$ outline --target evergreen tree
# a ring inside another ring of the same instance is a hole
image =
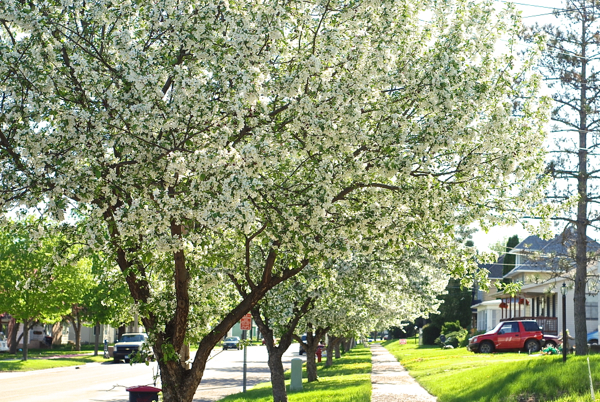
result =
[[[519,244],[519,240],[518,235],[514,235],[508,239],[506,245],[506,253],[504,258],[503,267],[503,275],[505,275],[511,271],[515,267],[516,257],[515,255],[510,253],[515,246]]]
[[[599,21],[600,5],[599,0],[566,0],[564,8],[554,12],[560,24],[533,28],[525,38],[532,39],[532,33],[544,33],[547,37],[547,48],[541,62],[541,71],[553,93],[554,105],[551,118],[554,122],[555,146],[551,150],[552,159],[547,170],[555,181],[547,196],[550,202],[564,204],[571,200],[575,200],[566,211],[556,218],[573,227],[574,239],[568,239],[572,246],[565,244],[565,254],[569,262],[567,270],[575,268],[574,285],[574,313],[577,355],[587,354],[585,305],[586,294],[587,268],[596,262],[588,249],[587,229],[600,221],[597,205],[599,197],[594,180],[598,178],[597,159],[600,99],[600,89],[597,62],[600,51]]]
[[[472,297],[470,289],[462,286],[460,279],[451,278],[446,288],[447,293],[438,297],[442,302],[439,308],[439,314],[434,314],[430,315],[431,324],[441,329],[442,325],[447,322],[452,322],[459,321],[462,328],[467,328],[471,325],[472,315],[471,307]]]

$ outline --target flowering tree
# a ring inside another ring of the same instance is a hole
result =
[[[317,377],[316,363],[314,358],[315,350],[326,333],[335,337],[359,338],[376,328],[383,328],[395,325],[401,325],[403,321],[409,321],[436,311],[440,303],[436,296],[442,292],[448,280],[450,269],[434,258],[428,250],[414,248],[400,255],[389,255],[386,250],[374,253],[366,258],[357,258],[336,264],[341,273],[330,291],[316,300],[314,308],[302,317],[300,325],[307,333],[307,376],[309,381],[315,381]],[[328,357],[332,350],[328,348]]]
[[[268,352],[274,402],[287,401],[281,356],[289,347],[294,337],[302,341],[297,334],[299,328],[308,334],[303,346],[307,354],[307,372],[309,381],[315,381],[317,377],[315,351],[326,334],[335,336],[329,338],[342,340],[342,336],[359,338],[373,328],[400,325],[402,321],[411,320],[435,311],[440,302],[436,297],[444,288],[451,270],[435,258],[435,254],[425,248],[390,251],[383,247],[379,247],[367,256],[359,254],[348,259],[326,262],[322,268],[309,266],[292,279],[276,286],[252,309],[253,318],[264,337]],[[331,341],[328,345],[328,362],[333,351]],[[280,338],[278,344],[273,341],[274,337]]]
[[[544,113],[535,96],[536,78],[526,74],[529,64],[515,65],[511,54],[500,55],[493,46],[500,36],[510,40],[518,30],[510,12],[500,19],[489,5],[460,0],[446,3],[384,0],[380,2],[307,1],[177,2],[52,0],[40,3],[5,0],[0,5],[0,202],[4,208],[40,205],[61,219],[69,207],[87,217],[86,245],[115,257],[151,338],[160,366],[164,401],[190,401],[200,381],[210,351],[223,335],[272,288],[310,265],[320,268],[322,261],[346,257],[350,251],[368,253],[377,245],[393,248],[418,247],[425,237],[441,259],[450,258],[454,225],[485,219],[491,208],[508,209],[520,202],[518,186],[528,181],[540,165]],[[179,363],[179,352],[186,342],[198,342],[198,351],[190,369]],[[246,289],[243,299],[236,295],[235,287]]]

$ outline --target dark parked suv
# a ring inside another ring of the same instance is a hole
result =
[[[303,355],[305,352],[304,348],[303,343],[305,343],[307,339],[307,335],[305,334],[304,333],[301,337],[302,343],[300,343],[299,348],[299,355]]]
[[[543,334],[537,322],[532,320],[515,320],[511,321],[500,322],[494,329],[484,334],[475,336],[469,339],[468,350],[475,352],[490,353],[496,350],[510,350],[523,349],[527,351],[535,352],[539,351],[543,342]]]

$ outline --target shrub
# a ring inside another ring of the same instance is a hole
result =
[[[422,328],[422,332],[423,344],[426,345],[434,345],[436,340],[439,336],[441,332],[440,328],[436,326],[431,324],[427,324]]]
[[[460,329],[462,329],[458,320],[454,322],[446,322],[442,325],[441,329],[441,333],[446,335],[452,332],[457,332],[462,330]]]
[[[455,348],[460,347],[466,347],[468,344],[468,331],[465,329],[461,329],[458,331],[454,331],[443,335],[446,337],[444,344],[447,345],[451,345]],[[434,342],[438,345],[443,346],[441,342],[439,336]]]

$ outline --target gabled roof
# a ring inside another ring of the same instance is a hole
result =
[[[526,252],[532,252],[539,251],[550,242],[535,235],[530,235],[513,248],[510,253],[514,254]]]
[[[505,276],[509,277],[518,272],[537,271],[543,272],[564,271],[570,270],[574,265],[574,260],[571,258],[564,258],[573,254],[573,248],[575,245],[576,234],[574,228],[568,226],[563,232],[557,235],[551,240],[544,240],[535,235],[529,236],[515,247],[511,252],[520,255],[520,263],[510,272]],[[588,252],[600,252],[600,244],[587,236],[587,244]]]
[[[490,264],[478,264],[479,268],[484,268],[488,270],[489,271],[488,278],[491,279],[501,279],[503,276],[503,267],[504,259],[505,255],[503,254],[498,258],[497,262]]]
[[[557,235],[544,246],[542,250],[542,253],[549,255],[565,256],[569,254],[569,249],[574,248],[576,241],[576,233],[573,227],[567,227],[561,234]],[[598,252],[600,249],[600,244],[595,241],[588,236],[586,236],[587,246],[587,252]]]

